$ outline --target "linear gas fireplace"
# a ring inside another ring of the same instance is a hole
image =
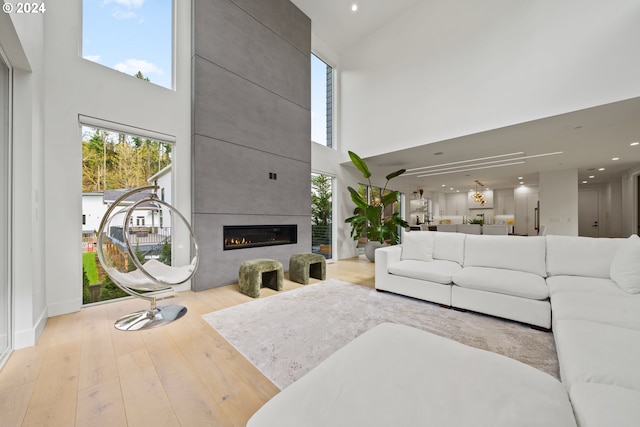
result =
[[[237,226],[223,226],[224,250],[228,250],[257,247],[293,244],[297,243],[297,225],[259,225]]]

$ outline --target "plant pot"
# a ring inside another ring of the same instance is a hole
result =
[[[375,262],[375,250],[381,247],[385,247],[390,245],[387,243],[381,243],[377,241],[368,241],[365,246],[365,254],[367,258],[370,262]]]

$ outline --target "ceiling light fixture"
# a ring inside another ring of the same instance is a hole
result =
[[[487,168],[505,166],[525,163],[524,161],[518,162],[513,162],[515,161],[560,154],[564,152],[552,152],[550,153],[545,153],[498,160],[483,162],[467,165],[463,165],[447,167],[441,167],[450,165],[475,161],[480,159],[469,160],[465,161],[444,164],[418,168],[408,169],[413,172],[404,173],[405,176],[412,175],[417,175],[417,177],[423,177],[437,175],[444,173],[453,173],[470,171]],[[430,171],[425,170],[421,172],[415,172],[419,169],[430,169],[432,168],[440,168]],[[497,164],[499,165],[482,167],[479,168],[474,166],[492,165],[490,164]],[[502,157],[500,156],[494,156],[489,158]],[[510,163],[500,164],[503,162],[512,162]]]
[[[472,159],[453,162],[421,167],[407,169],[407,172],[411,172],[423,169],[427,169],[438,168],[443,166],[447,166],[465,163],[469,163],[478,161],[494,159],[504,157],[513,156],[517,155],[524,154],[524,152],[514,152],[516,153],[511,153],[492,156],[478,158]],[[507,161],[509,160],[504,160]]]
[[[640,145],[640,142],[634,142],[630,143],[630,146],[636,146]]]
[[[503,164],[493,165],[474,168],[470,168],[462,170],[445,171],[439,172],[428,173],[428,174],[417,175],[418,178],[434,176],[454,173],[461,172],[478,170],[508,166],[520,164],[524,164],[524,161],[518,161],[520,162],[515,162]]]
[[[354,3],[355,4],[352,4],[351,9],[354,13],[355,12],[358,10],[358,5]]]
[[[476,182],[476,188],[475,193],[471,195],[471,197],[475,202],[479,203],[484,206],[487,202],[483,193],[483,189],[484,185],[476,179],[475,184]],[[480,186],[480,191],[478,190],[478,186]]]
[[[619,160],[619,157],[613,157],[612,160],[615,161]]]
[[[602,171],[606,170],[604,169],[606,168],[600,168],[597,170]]]

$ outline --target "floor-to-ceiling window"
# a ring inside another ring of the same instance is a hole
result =
[[[11,349],[11,295],[10,248],[11,240],[10,235],[11,193],[10,179],[11,165],[10,123],[11,99],[11,71],[0,49],[0,367]]]

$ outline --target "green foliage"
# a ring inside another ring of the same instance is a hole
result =
[[[351,224],[351,237],[356,241],[365,231],[368,240],[395,244],[399,242],[398,227],[409,227],[408,223],[402,219],[399,213],[390,213],[386,208],[397,202],[399,191],[387,191],[387,186],[390,180],[403,174],[407,170],[401,169],[387,175],[384,187],[368,201],[366,197],[359,191],[351,187],[347,188],[356,207],[353,216],[344,221]],[[370,181],[371,173],[365,162],[356,154],[349,150],[349,155],[352,162],[356,167],[369,182],[369,187],[373,188]]]
[[[171,244],[167,241],[166,240],[160,252],[159,257],[159,261],[167,265],[172,265],[172,261]]]
[[[83,300],[83,304],[87,304],[92,302],[89,289],[89,285],[90,283],[85,270],[84,265],[83,267],[83,286],[82,290]]]
[[[331,178],[324,175],[312,175],[311,181],[312,195],[312,225],[327,225],[331,224],[332,199],[331,186]]]
[[[90,133],[84,135],[82,145],[83,192],[100,192],[106,189],[135,188],[148,184],[147,179],[171,163],[171,144],[162,142],[99,129],[91,129]]]
[[[86,252],[82,254],[83,271],[87,278],[89,284],[94,284],[99,283],[99,276],[97,268],[97,261],[95,252]]]
[[[107,275],[103,281],[103,285],[100,292],[99,301],[104,301],[128,296],[128,294],[120,289],[117,285],[115,285],[111,279]]]
[[[134,76],[139,79],[145,81],[149,82],[150,80],[149,78],[144,76],[141,71],[138,71]]]

